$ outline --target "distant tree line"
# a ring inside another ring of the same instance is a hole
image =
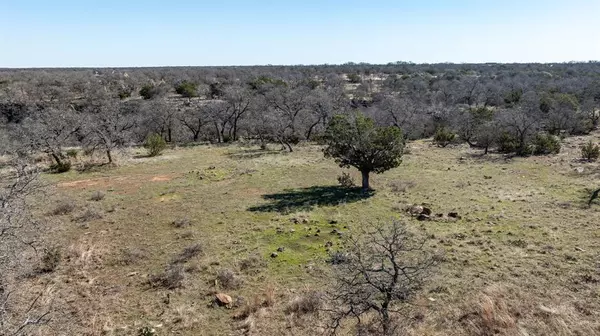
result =
[[[431,137],[441,146],[460,141],[486,153],[490,150],[523,155],[552,153],[556,151],[557,137],[584,134],[597,128],[600,118],[600,63],[520,64],[417,64],[398,62],[384,65],[356,64],[305,66],[203,67],[88,69],[0,69],[0,143],[4,152],[37,150],[47,153],[58,167],[66,163],[64,147],[80,146],[90,151],[101,151],[111,163],[114,150],[120,147],[143,143],[149,135],[158,134],[168,143],[180,143],[206,141],[218,143],[250,139],[261,144],[278,143],[291,152],[300,141],[320,140],[333,117],[359,110],[381,126],[392,126],[400,129],[407,140]]]

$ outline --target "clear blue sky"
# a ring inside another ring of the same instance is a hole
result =
[[[212,65],[295,64],[311,64],[355,62],[385,63],[399,60],[418,62],[526,62],[583,61],[600,59],[600,0],[364,0],[243,1],[239,0],[190,1],[118,0],[0,0],[0,67],[36,67]]]

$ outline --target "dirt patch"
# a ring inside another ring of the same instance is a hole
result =
[[[165,175],[159,175],[152,177],[153,178],[149,181],[155,182],[159,182],[168,181],[172,180],[172,177]]]
[[[81,180],[69,182],[59,183],[58,186],[61,187],[83,187],[99,185],[100,181],[96,179],[84,179],[86,180]]]

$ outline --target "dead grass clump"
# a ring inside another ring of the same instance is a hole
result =
[[[407,191],[407,190],[416,186],[416,183],[413,181],[393,181],[389,183],[388,182],[388,187],[390,187],[391,191],[395,193],[403,193]]]
[[[54,271],[59,265],[62,258],[62,254],[59,247],[51,247],[44,249],[43,254],[40,260],[40,264],[38,268],[38,273],[50,273]]]
[[[216,278],[215,282],[217,286],[228,290],[237,289],[241,287],[243,283],[243,280],[235,274],[232,270],[228,269],[223,269],[218,272]]]
[[[163,272],[149,276],[148,280],[148,284],[153,288],[163,288],[172,290],[183,287],[184,275],[184,269],[182,265],[172,265],[168,267]]]
[[[177,255],[172,259],[171,264],[181,264],[185,263],[189,261],[193,258],[201,254],[203,250],[203,248],[201,244],[197,243],[192,245],[185,248],[182,252]]]
[[[89,222],[89,221],[102,219],[103,217],[102,213],[95,209],[87,208],[86,210],[74,218],[73,220],[78,223],[82,223]]]
[[[105,197],[105,193],[101,191],[94,191],[90,197],[90,200],[93,201],[100,201],[104,199]]]
[[[66,215],[71,213],[75,210],[76,206],[74,202],[71,200],[62,200],[60,201],[59,201],[55,208],[49,212],[49,214],[55,216],[59,216]]]
[[[266,260],[259,255],[251,255],[244,259],[239,262],[239,269],[243,272],[247,274],[254,274],[261,273],[259,272],[267,266]]]
[[[262,294],[259,294],[253,297],[251,300],[247,301],[240,311],[234,316],[235,319],[242,320],[250,318],[254,314],[260,310],[266,308],[275,306],[275,287],[269,284],[265,289]]]
[[[127,266],[136,264],[140,261],[146,259],[147,257],[146,253],[142,250],[137,248],[123,248],[118,259],[118,264]]]
[[[319,311],[323,306],[323,302],[325,296],[323,292],[313,291],[309,291],[301,296],[295,297],[285,309],[284,312],[287,314],[294,314],[299,316],[309,314],[313,314]]]
[[[183,228],[188,227],[192,225],[192,222],[187,218],[184,218],[180,219],[176,219],[170,224],[176,228]]]

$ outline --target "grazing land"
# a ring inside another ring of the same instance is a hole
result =
[[[40,327],[42,334],[129,335],[153,331],[158,335],[211,335],[240,334],[307,335],[325,331],[325,312],[302,313],[294,308],[307,293],[326,290],[331,276],[330,253],[343,250],[344,237],[370,222],[405,221],[410,229],[428,236],[428,245],[443,255],[438,269],[412,304],[412,309],[400,326],[410,335],[600,335],[600,228],[600,206],[587,207],[590,189],[600,176],[599,164],[580,161],[580,146],[589,139],[600,140],[600,134],[567,138],[559,155],[539,157],[513,157],[500,154],[485,155],[462,144],[439,149],[428,139],[410,142],[400,167],[372,177],[373,194],[340,187],[334,182],[342,170],[331,160],[323,158],[322,147],[306,143],[290,153],[273,145],[264,150],[252,145],[204,145],[169,149],[161,156],[146,159],[141,148],[117,167],[104,167],[92,172],[42,175],[52,192],[36,202],[36,215],[44,219],[53,243],[61,247],[63,258],[55,271],[24,279],[20,285],[49,292],[58,313],[49,324]],[[432,209],[431,219],[421,221],[409,213],[414,204]],[[215,294],[221,292],[233,297],[230,307],[213,306]],[[69,211],[48,211],[70,204]],[[347,170],[357,180],[359,172]]]

